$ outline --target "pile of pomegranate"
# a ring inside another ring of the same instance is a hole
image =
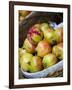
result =
[[[57,63],[61,60],[63,60],[63,28],[55,29],[52,27],[47,23],[39,23],[41,24],[36,24],[34,25],[28,30],[27,37],[24,41],[23,45],[20,49],[19,47],[19,64],[21,69],[27,72],[30,72],[31,73],[40,71],[46,68],[48,68]]]

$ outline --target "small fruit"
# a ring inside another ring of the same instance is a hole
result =
[[[62,60],[63,58],[63,43],[59,43],[59,44],[54,46],[52,50],[52,53],[54,53],[58,59]]]
[[[33,57],[31,61],[30,72],[36,72],[42,70],[43,66],[42,68],[42,62],[41,58],[37,56],[33,56]]]
[[[42,31],[40,29],[40,24],[36,24],[30,28],[27,36],[28,40],[34,45],[36,45],[40,42],[38,41],[41,41],[43,37]]]
[[[63,28],[55,30],[54,34],[54,38],[57,43],[59,43],[63,41]]]
[[[56,56],[54,54],[50,53],[50,54],[44,56],[42,63],[43,63],[44,68],[47,68],[55,64],[56,64],[57,60]]]
[[[51,47],[49,43],[45,40],[43,40],[39,42],[36,48],[37,54],[38,56],[42,57],[51,52]]]
[[[29,53],[26,53],[23,55],[22,56],[20,59],[20,64],[22,65],[20,65],[22,70],[27,71],[29,71],[30,63],[32,59],[33,55]]]
[[[30,41],[26,38],[23,45],[23,48],[25,48],[27,52],[32,53],[36,52],[35,51],[35,46],[29,42]]]

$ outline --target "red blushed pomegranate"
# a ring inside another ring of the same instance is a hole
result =
[[[42,57],[51,52],[51,47],[49,43],[45,40],[43,40],[39,42],[36,48],[37,54],[38,56]]]
[[[36,24],[30,28],[28,33],[27,36],[28,40],[33,44],[36,45],[42,40],[43,36],[43,35],[40,29],[40,24]]]

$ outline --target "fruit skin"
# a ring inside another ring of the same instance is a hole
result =
[[[22,70],[27,71],[29,71],[30,63],[32,59],[33,55],[29,53],[26,53],[23,55],[22,56],[20,59],[20,64],[22,65],[20,65]]]
[[[48,29],[45,33],[44,31],[44,36],[45,38],[48,42],[49,43],[52,45],[56,43],[54,37],[54,31],[53,31],[50,29]]]
[[[55,64],[56,64],[57,60],[56,56],[54,54],[50,53],[50,54],[44,56],[43,59],[42,63],[43,63],[44,68],[47,68]]]
[[[54,53],[58,59],[63,60],[63,43],[60,43],[56,45],[52,48],[52,53]]]
[[[48,23],[42,23],[41,26],[41,30],[43,31],[48,29],[49,27]]]
[[[39,42],[36,48],[37,54],[38,56],[43,57],[47,54],[51,52],[51,47],[49,43],[45,40],[43,40]]]
[[[54,29],[49,26],[49,25],[44,23],[44,24],[41,25],[41,30],[43,31],[44,37],[48,42],[48,43],[52,45],[56,43],[55,39],[54,38]]]
[[[18,53],[20,58],[24,53],[25,55],[26,51],[26,50],[22,48],[19,48]]]
[[[31,63],[30,70],[29,70],[32,74],[32,72],[36,72],[42,70],[43,68],[42,63],[42,59],[41,58],[37,56],[33,56],[32,61],[31,59]]]
[[[21,60],[20,59],[26,52],[26,50],[22,48],[19,48],[18,51],[18,55],[19,65],[20,67]]]
[[[30,28],[28,33],[27,36],[27,37],[31,44],[32,43],[34,45],[36,45],[42,40],[43,36],[43,34],[41,30],[40,29],[40,24],[36,24]]]
[[[35,46],[29,42],[30,41],[26,38],[25,40],[22,48],[25,48],[27,52],[32,53],[36,52],[35,51]]]
[[[63,41],[63,28],[58,28],[60,29],[56,29],[54,33],[54,38],[57,43],[59,43]]]

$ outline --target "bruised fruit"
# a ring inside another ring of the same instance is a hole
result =
[[[44,56],[42,63],[43,63],[44,68],[47,68],[55,64],[56,64],[57,60],[56,56],[54,54],[50,53],[50,54]]]
[[[29,71],[30,63],[32,59],[33,55],[29,53],[26,53],[23,55],[22,56],[20,59],[21,64],[20,62],[21,66],[20,64],[22,70],[27,71]]]
[[[35,51],[35,46],[29,42],[30,41],[26,38],[23,45],[23,48],[25,48],[27,52],[32,53],[36,52]]]
[[[28,71],[32,72],[36,72],[42,70],[43,66],[42,67],[42,62],[41,58],[37,56],[33,56],[31,62],[30,70]]]
[[[27,36],[28,40],[34,45],[36,45],[42,40],[43,36],[43,34],[41,30],[40,29],[40,24],[36,24],[30,28],[28,33]]]
[[[37,54],[38,56],[42,57],[51,52],[51,47],[49,43],[45,40],[43,40],[39,42],[36,48]]]
[[[63,43],[59,43],[59,44],[54,46],[52,50],[52,53],[54,53],[58,59],[62,60],[63,58]]]

